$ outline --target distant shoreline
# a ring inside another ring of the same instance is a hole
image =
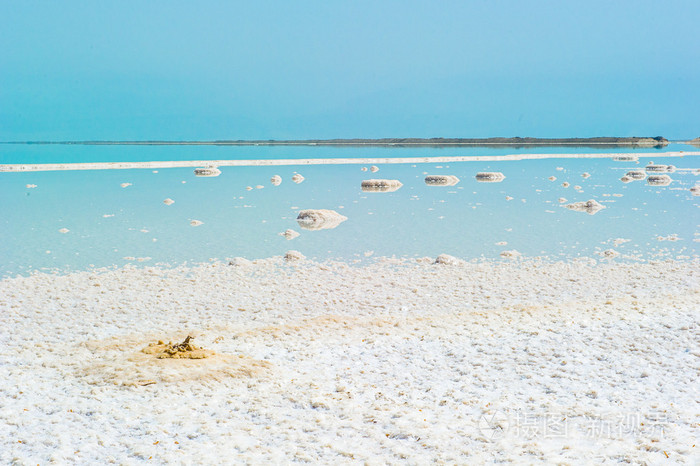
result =
[[[156,140],[133,141],[16,141],[0,142],[0,144],[54,145],[189,145],[196,146],[203,145],[226,146],[364,146],[423,146],[427,147],[454,146],[528,146],[532,147],[541,146],[563,146],[561,145],[608,147],[628,146],[661,147],[668,145],[670,141],[665,138],[659,136],[655,137],[604,137],[582,138],[542,138],[520,137],[504,138],[500,137],[488,138],[393,138],[371,139],[315,139],[293,140],[224,140],[202,141],[178,141]]]

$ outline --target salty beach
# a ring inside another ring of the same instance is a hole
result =
[[[667,260],[637,264],[581,259],[552,262],[533,260],[472,261],[379,259],[370,265],[350,266],[341,262],[286,261],[280,257],[249,262],[245,259],[171,268],[129,266],[64,274],[38,273],[0,281],[0,323],[6,331],[3,340],[0,424],[5,425],[0,447],[0,462],[21,464],[155,461],[161,463],[362,463],[437,462],[594,463],[613,462],[694,464],[698,459],[699,418],[697,377],[700,354],[698,261]],[[178,342],[187,337],[216,354],[204,359],[158,359],[141,351],[159,340]]]

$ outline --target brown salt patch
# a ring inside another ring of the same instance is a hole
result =
[[[78,375],[89,383],[94,385],[111,384],[126,386],[145,386],[155,384],[172,383],[190,381],[222,381],[228,378],[249,378],[265,376],[272,366],[269,362],[255,359],[244,355],[234,355],[222,354],[196,347],[188,340],[176,345],[146,339],[142,336],[128,336],[99,341],[86,342],[85,346],[93,353],[94,359],[78,371]]]

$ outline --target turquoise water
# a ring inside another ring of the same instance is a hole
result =
[[[3,163],[89,162],[104,161],[367,157],[399,157],[541,153],[645,152],[638,162],[619,162],[611,158],[583,159],[554,158],[537,160],[408,164],[381,164],[377,173],[360,170],[364,165],[312,165],[221,167],[220,177],[196,177],[192,168],[16,172],[0,172],[1,243],[0,248],[0,276],[10,276],[38,270],[77,270],[104,266],[172,264],[241,257],[252,259],[281,255],[291,248],[317,260],[334,259],[365,261],[381,256],[418,257],[447,253],[464,259],[499,258],[504,250],[516,250],[526,256],[542,256],[552,260],[586,256],[602,259],[600,253],[611,248],[621,254],[616,260],[685,259],[698,256],[698,199],[688,190],[698,182],[699,156],[659,158],[659,152],[694,149],[688,146],[641,150],[573,148],[488,149],[480,148],[365,148],[288,147],[12,146],[0,146]],[[619,178],[629,170],[642,169],[650,161],[677,166],[669,186],[650,186],[645,180],[623,183]],[[332,209],[349,218],[336,228],[313,231],[301,228],[295,218],[301,209]],[[382,193],[362,192],[361,181],[372,178],[398,179],[404,184],[398,191]],[[564,208],[558,198],[566,198],[568,203],[593,199],[607,207],[594,215]],[[460,183],[449,187],[426,186],[425,174],[445,174],[460,177]],[[500,171],[507,177],[500,183],[477,183],[475,173],[482,171]],[[301,234],[291,241],[278,234],[290,228]],[[273,186],[269,180],[275,174],[283,178],[281,186]],[[290,180],[297,171],[306,179],[298,185]],[[176,202],[168,206],[162,202],[168,197]],[[193,219],[204,223],[191,227]],[[246,190],[259,185],[265,188]]]

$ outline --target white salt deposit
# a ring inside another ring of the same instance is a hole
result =
[[[554,176],[550,176],[548,179],[551,181],[556,181],[557,178]]]
[[[667,175],[649,175],[647,178],[647,183],[650,185],[661,186],[665,186],[669,185],[672,181],[672,179]]]
[[[627,162],[636,161],[638,160],[638,156],[634,155],[616,155],[612,157],[612,161]]]
[[[367,167],[363,167],[362,166],[361,171],[365,172],[369,170],[368,169]]]
[[[375,173],[379,171],[379,168],[376,166],[374,165],[369,168],[369,170],[374,173]]]
[[[646,166],[645,169],[647,172],[662,173],[671,173],[675,171],[675,166],[671,165],[653,164],[653,162],[652,162]]]
[[[66,228],[62,228],[58,230],[60,233],[65,234],[69,232],[70,230]]]
[[[607,250],[600,252],[599,255],[601,255],[603,257],[611,259],[616,257],[620,254],[616,251],[612,249],[607,249]]]
[[[296,174],[292,176],[292,181],[297,184],[299,184],[304,181],[304,177],[300,174]]]
[[[695,196],[700,196],[700,185],[696,185],[692,187],[688,190]]]
[[[453,256],[446,254],[440,254],[435,260],[435,264],[452,265],[459,265],[464,263],[465,262]]]
[[[625,176],[626,176],[635,180],[641,180],[647,177],[645,171],[641,170],[632,170],[627,172]]]
[[[363,463],[482,464],[496,460],[515,464],[694,463],[697,457],[697,361],[700,356],[698,262],[598,263],[588,260],[548,263],[533,261],[469,263],[445,267],[413,262],[383,262],[361,267],[338,263],[319,264],[303,261],[291,268],[280,257],[229,268],[220,263],[170,269],[145,266],[56,275],[40,273],[0,281],[0,325],[9,331],[3,335],[0,424],[0,461],[4,464],[101,464],[105,463],[216,464],[227,462],[278,464],[304,461],[321,464]],[[158,359],[141,351],[158,340],[180,342],[188,335],[217,356],[198,360]]]
[[[27,183],[26,188],[31,189],[35,188],[38,186],[35,184],[28,184]]]
[[[301,235],[297,232],[291,229],[287,229],[287,230],[281,233],[280,234],[280,235],[285,237],[287,240],[291,240]]]
[[[459,178],[453,175],[429,175],[425,177],[425,184],[429,186],[453,186],[460,182]]]
[[[589,178],[591,175],[590,173],[586,172],[584,172],[581,176],[585,179]]]
[[[570,185],[570,183],[568,182],[563,182],[561,186],[565,188],[568,188]]]
[[[300,227],[309,230],[333,229],[340,225],[343,222],[347,220],[347,218],[333,210],[321,209],[306,209],[308,210],[303,210],[298,214],[297,221]]]
[[[257,185],[256,184],[255,189],[263,189],[264,187],[264,185]]]
[[[591,215],[595,214],[601,210],[605,209],[605,206],[599,203],[595,200],[591,199],[592,200],[577,202],[566,205],[568,209],[581,212],[585,212]]]
[[[567,199],[562,197],[561,196],[558,200],[559,203],[566,203],[567,201]]]
[[[199,220],[191,220],[190,223],[190,225],[194,227],[199,226],[203,224],[203,222]]]
[[[221,172],[218,168],[214,167],[206,167],[202,168],[195,168],[194,172],[196,176],[201,177],[214,177],[218,176],[222,173]]]
[[[502,182],[505,178],[504,174],[500,172],[480,172],[475,175],[476,180],[480,182]]]
[[[515,259],[519,258],[522,254],[519,251],[515,250],[505,250],[500,253],[500,256],[506,258],[511,259]]]
[[[627,183],[634,181],[634,178],[630,177],[626,175],[625,175],[620,178],[620,179],[622,182]]]
[[[401,188],[403,185],[399,180],[377,179],[372,179],[368,180],[363,180],[361,183],[361,190],[364,192],[393,192]]]
[[[169,206],[170,205],[174,204],[175,201],[174,200],[170,198],[166,198],[163,202],[165,204]]]
[[[132,186],[132,183],[124,182],[126,183],[121,183],[120,187],[125,188],[129,186]]]
[[[282,177],[278,175],[273,175],[275,176],[271,177],[271,183],[275,186],[279,186],[282,182]]]

